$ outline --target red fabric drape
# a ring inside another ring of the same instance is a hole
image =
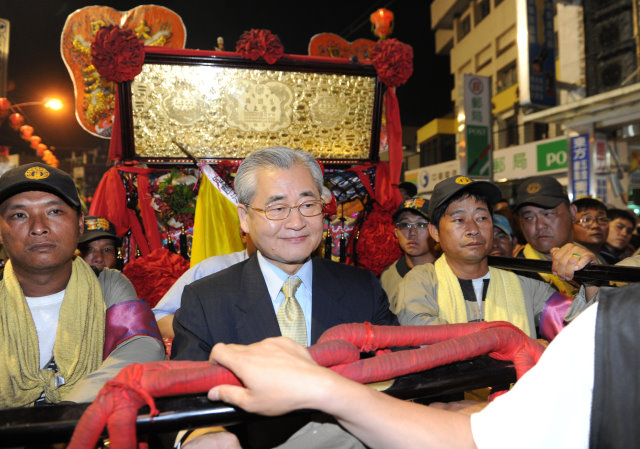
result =
[[[137,245],[143,256],[147,255],[152,251],[162,246],[155,213],[151,205],[148,174],[153,170],[136,167],[123,167],[113,167],[106,172],[97,188],[89,211],[89,215],[104,217],[113,223],[116,228],[117,235],[121,237],[130,229],[132,234],[132,251],[130,251],[130,259],[135,258],[135,246]],[[127,207],[127,200],[126,191],[120,175],[120,171],[138,174],[138,202],[140,209],[140,214],[144,227],[140,223],[134,211]]]
[[[395,92],[395,88],[388,88],[385,94],[386,122],[389,146],[389,159],[391,184],[396,187],[399,183],[402,166],[403,155],[402,150],[402,131],[399,107],[397,97]],[[399,200],[396,205],[402,200]]]

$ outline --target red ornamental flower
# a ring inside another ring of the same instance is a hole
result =
[[[378,277],[384,269],[396,260],[402,255],[402,251],[399,246],[393,232],[395,226],[390,214],[375,206],[373,210],[366,219],[360,231],[360,235],[356,245],[356,249],[359,265],[371,271]]]
[[[154,307],[178,278],[189,268],[189,262],[180,256],[171,252],[165,248],[158,248],[146,256],[134,260],[125,265],[123,272],[127,278],[131,281],[135,288],[138,297],[145,300],[152,307]]]
[[[283,46],[278,36],[273,34],[268,30],[251,29],[253,30],[243,32],[236,44],[236,52],[246,59],[256,60],[262,57],[269,64],[275,63],[284,53]]]
[[[413,50],[411,46],[403,43],[395,39],[385,39],[377,42],[372,52],[371,57],[374,66],[382,83],[391,88],[403,85],[409,78],[413,71]]]
[[[134,32],[129,29],[123,29],[113,25],[110,25],[101,27],[91,45],[91,52],[92,62],[99,74],[106,80],[117,82],[130,81],[141,72],[145,54],[142,42],[138,40]]]

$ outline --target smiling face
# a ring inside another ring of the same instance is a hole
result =
[[[323,227],[322,214],[311,217],[303,217],[298,210],[292,209],[287,219],[275,221],[267,219],[264,213],[239,203],[238,212],[242,229],[251,236],[254,244],[266,259],[289,274],[294,274],[309,259],[311,254],[318,246],[322,238]],[[305,166],[298,164],[287,170],[275,167],[261,168],[256,172],[256,192],[250,202],[250,206],[261,209],[275,205],[282,205],[288,207],[295,207],[306,201],[320,200],[320,192],[309,171]]]
[[[428,225],[433,239],[439,242],[449,264],[456,275],[468,279],[462,274],[477,271],[484,272],[479,275],[486,274],[487,266],[486,258],[491,250],[493,242],[493,225],[491,215],[486,204],[472,196],[466,196],[451,203],[440,220],[438,228],[433,225]]]
[[[3,244],[11,260],[14,270],[20,279],[31,274],[53,273],[70,271],[73,255],[83,228],[83,216],[59,197],[50,193],[38,191],[28,191],[14,195],[3,202],[0,206],[0,233]]]
[[[547,209],[531,205],[526,205],[521,208],[519,212],[519,220],[522,231],[528,243],[538,251],[544,254],[549,254],[550,250],[555,247],[560,247],[572,241],[572,216],[574,214],[566,203],[562,202],[557,206],[553,208]]]

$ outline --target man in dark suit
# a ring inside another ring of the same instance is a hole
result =
[[[174,321],[175,336],[172,348],[172,358],[180,360],[207,360],[213,346],[218,342],[249,344],[270,337],[285,335],[306,346],[314,343],[325,330],[337,324],[368,321],[380,325],[396,325],[396,317],[390,312],[387,298],[378,281],[371,272],[311,256],[321,242],[323,230],[322,172],[314,158],[306,152],[282,147],[274,147],[256,151],[242,163],[235,177],[235,188],[238,199],[238,213],[243,231],[250,234],[258,252],[253,258],[201,279],[185,287],[180,308],[176,313]],[[285,286],[294,280],[293,293],[285,294]]]

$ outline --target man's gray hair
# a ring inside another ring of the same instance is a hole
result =
[[[255,152],[248,156],[241,164],[236,174],[234,184],[237,197],[239,204],[249,204],[256,192],[257,184],[256,176],[259,169],[273,167],[283,169],[289,169],[297,165],[302,165],[308,168],[317,186],[319,194],[322,194],[324,190],[322,171],[318,163],[312,155],[302,150],[294,150],[290,148],[281,146],[275,146],[262,149]]]

